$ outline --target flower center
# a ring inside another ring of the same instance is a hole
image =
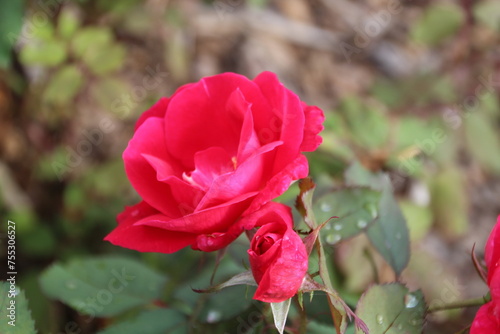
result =
[[[261,255],[268,251],[276,242],[279,238],[280,237],[278,234],[274,233],[268,233],[260,238],[258,246],[259,254]]]

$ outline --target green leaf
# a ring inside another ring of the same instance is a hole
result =
[[[370,188],[381,192],[384,188],[384,181],[381,173],[373,173],[364,168],[357,160],[346,169],[345,174],[345,179],[346,185],[354,187],[359,186],[369,187]]]
[[[356,327],[366,334],[368,334],[368,330],[365,323],[353,312],[345,302],[333,288],[331,288],[331,283],[327,275],[321,277],[325,281],[325,286],[324,286],[315,281],[311,276],[307,275],[302,284],[300,291],[305,292],[322,291],[327,293],[329,306],[336,330],[338,334],[345,334],[347,326],[347,316],[350,319],[354,318],[354,322]],[[322,267],[326,268],[325,256],[322,246],[319,253],[320,257],[319,261],[320,263],[320,274],[321,276]]]
[[[113,316],[137,306],[146,304],[160,297],[165,281],[164,277],[137,261],[127,258],[111,256],[97,258],[75,259],[64,265],[55,264],[43,272],[40,278],[41,287],[45,294],[51,298],[57,299],[67,304],[82,313],[92,316]]]
[[[390,128],[389,122],[383,110],[374,106],[364,104],[356,97],[344,99],[339,107],[339,111],[343,117],[347,126],[350,130],[349,134],[354,142],[364,148],[374,149],[382,147],[387,141]]]
[[[232,277],[228,280],[224,282],[214,286],[207,289],[192,289],[196,292],[201,293],[211,293],[219,291],[227,287],[238,285],[257,285],[251,271],[246,271],[236,275]]]
[[[193,287],[206,286],[210,280],[213,273],[213,267],[209,265],[206,269],[191,276],[192,278],[180,286],[177,286],[174,294],[175,298],[182,304],[182,308],[186,313],[191,314],[195,313],[198,321],[202,323],[214,323],[232,318],[243,312],[250,307],[252,301],[251,297],[253,293],[256,284],[251,271],[240,272],[242,271],[241,265],[236,263],[230,259],[226,258],[220,262],[216,275],[221,280],[226,279],[225,282],[214,287],[203,290],[193,289]],[[210,293],[207,295],[201,295],[195,292]],[[228,287],[232,287],[229,289],[224,289]]]
[[[56,66],[64,62],[67,57],[66,45],[61,41],[55,40],[52,40],[39,43],[31,43],[26,45],[21,49],[20,54],[20,59],[23,64],[28,65]]]
[[[433,221],[433,217],[432,212],[429,207],[425,206],[419,206],[411,202],[407,201],[401,201],[400,206],[403,213],[406,218],[410,234],[410,239],[413,241],[419,240],[426,236],[432,226]]]
[[[395,145],[398,150],[406,149],[410,147],[414,147],[419,145],[423,141],[428,138],[432,138],[432,134],[434,130],[434,128],[429,127],[429,123],[420,118],[414,117],[402,117],[399,122],[397,127],[396,134]]]
[[[12,48],[17,39],[17,37],[21,30],[24,11],[24,3],[21,1],[1,1],[0,22],[0,68],[7,67],[10,63]]]
[[[210,294],[207,299],[200,298],[197,300],[204,300],[203,306],[200,311],[197,318],[201,323],[215,323],[225,321],[236,317],[244,312],[251,307],[252,303],[253,288],[251,289],[247,286],[243,286],[235,286],[230,289],[226,289],[216,293]]]
[[[123,94],[129,92],[129,87],[126,82],[110,77],[112,78],[105,77],[98,81],[90,87],[90,91],[92,98],[104,108],[108,110],[113,109],[116,104],[123,104],[127,110],[127,114],[129,114],[131,110],[137,106],[137,105],[133,98],[131,99],[127,98],[123,99]]]
[[[359,163],[355,163],[346,170],[346,183],[350,185],[367,186],[382,192],[377,208],[378,216],[372,224],[367,228],[366,233],[372,244],[399,276],[408,263],[410,255],[409,240],[409,234],[405,219],[393,194],[391,182],[387,174],[381,173],[372,173],[366,170]]]
[[[280,334],[283,334],[284,329],[286,322],[291,303],[291,298],[279,303],[271,303],[271,307],[273,315],[275,327],[276,327]]]
[[[333,219],[325,225],[321,233],[327,244],[334,244],[342,240],[352,237],[366,229],[378,216],[378,204],[380,199],[381,193],[366,187],[352,187],[350,188],[338,189],[319,198],[314,205],[315,216],[319,222],[325,222],[333,216],[339,217]]]
[[[69,65],[59,69],[50,80],[44,92],[43,97],[45,102],[57,104],[66,104],[72,101],[79,91],[83,83],[83,76],[80,70],[75,65]]]
[[[307,333],[310,334],[330,334],[335,333],[335,328],[330,326],[325,325],[315,321],[308,321],[307,324]]]
[[[124,46],[117,44],[111,44],[109,45],[101,46],[97,47],[97,46],[90,48],[85,53],[82,58],[84,62],[94,74],[99,75],[104,75],[117,70],[121,68],[124,62],[126,53]]]
[[[500,174],[500,155],[497,153],[500,152],[500,138],[493,122],[483,115],[476,113],[470,113],[464,124],[465,128],[466,143],[470,153],[486,170]]]
[[[411,33],[414,40],[420,43],[431,45],[437,45],[446,38],[456,33],[466,18],[461,7],[452,3],[434,3],[426,8],[422,16],[413,26]]]
[[[185,325],[186,320],[182,314],[175,310],[171,309],[158,309],[156,310],[144,311],[135,317],[113,325],[103,330],[98,332],[98,334],[134,334],[139,333],[144,334],[171,333],[176,329]]]
[[[113,35],[111,29],[102,27],[89,27],[78,30],[77,32],[72,40],[71,47],[73,52],[77,57],[81,58],[88,52],[101,47],[111,44],[113,40]]]
[[[464,179],[462,173],[457,169],[452,167],[444,170],[432,178],[430,183],[431,199],[431,205],[437,226],[440,232],[450,239],[456,239],[465,235],[468,230],[468,222],[467,205],[468,201],[464,184]]]
[[[31,39],[20,39],[28,43],[33,42],[38,43],[50,41],[55,40],[55,29],[53,24],[50,21],[45,24],[41,25],[32,25],[33,31],[28,33],[26,37]],[[25,38],[24,34],[21,38]],[[32,20],[34,17],[29,18]]]
[[[80,26],[80,21],[75,12],[67,7],[63,7],[63,9],[59,16],[57,30],[58,28],[58,34],[65,39],[69,39],[73,36]]]
[[[473,13],[476,20],[491,28],[495,30],[500,31],[500,2],[493,0],[488,0],[484,1],[476,2],[473,8]]]
[[[356,313],[366,324],[370,330],[370,334],[385,334],[394,333],[417,334],[422,333],[426,307],[423,295],[421,291],[411,292],[403,285],[396,283],[395,284],[377,285],[373,286],[366,291],[359,301],[357,306]],[[362,333],[358,329],[357,334]]]
[[[72,47],[73,53],[85,63],[94,74],[99,75],[103,75],[119,69],[123,65],[125,58],[125,49],[122,45],[115,43],[111,29],[102,27],[89,27],[78,31],[72,40]]]
[[[0,332],[3,334],[31,334],[37,333],[34,322],[31,315],[31,312],[28,307],[28,302],[23,291],[8,281],[0,281],[0,295],[2,296],[0,299]]]
[[[56,250],[57,245],[57,241],[49,225],[43,224],[37,224],[30,230],[23,234],[23,238],[24,242],[20,244],[20,247],[25,254],[29,254],[31,257],[38,258],[48,258],[54,254]]]
[[[400,275],[407,265],[410,257],[409,234],[405,219],[396,200],[393,195],[390,181],[387,176],[386,182],[386,186],[382,193],[378,208],[379,212],[379,218],[367,229],[366,233],[371,242],[377,250],[391,266],[398,276]]]

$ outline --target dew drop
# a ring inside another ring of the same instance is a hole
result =
[[[222,313],[216,310],[209,310],[207,314],[207,316],[206,321],[209,323],[214,323],[220,320]]]
[[[377,323],[380,325],[382,325],[384,322],[384,317],[381,315],[377,315],[376,318]]]
[[[340,224],[336,224],[333,226],[334,230],[339,231],[343,229],[343,226]]]
[[[77,288],[77,286],[76,282],[75,282],[71,280],[65,283],[66,288],[71,289],[69,290],[73,290]]]
[[[399,331],[403,330],[403,325],[401,324],[400,323],[397,327],[397,328]]]
[[[365,220],[359,220],[357,223],[357,227],[361,229],[365,228],[368,224]]]
[[[331,245],[333,245],[340,241],[341,240],[341,236],[337,234],[328,234],[326,238],[326,242]]]
[[[405,295],[405,307],[408,308],[413,308],[417,306],[418,305],[418,301],[417,297],[412,294],[409,294]]]
[[[330,204],[326,203],[322,203],[320,207],[320,209],[324,212],[330,212],[332,208]]]
[[[324,227],[325,230],[330,230],[332,227],[330,222],[328,222]]]
[[[398,240],[400,240],[402,237],[401,233],[397,232],[399,233],[396,233],[395,238]]]
[[[376,218],[378,214],[377,206],[373,203],[367,203],[364,207],[370,214],[372,218]]]
[[[420,322],[416,319],[412,319],[410,322],[411,325],[413,326],[417,326],[419,323]]]

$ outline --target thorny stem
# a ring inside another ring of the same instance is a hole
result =
[[[480,264],[475,254],[475,242],[472,248],[471,255],[472,261],[474,265],[477,272],[484,282],[487,283],[487,275],[485,271]]]
[[[330,291],[334,291],[329,274],[326,259],[324,248],[319,237],[318,237],[316,241],[316,247],[318,248],[319,256],[319,273],[322,280],[326,288]],[[340,328],[342,319],[336,319],[335,315],[337,311],[334,306],[331,300],[330,295],[328,299],[328,304],[332,315],[332,319],[336,328]]]
[[[444,310],[450,310],[463,308],[470,307],[479,306],[483,305],[491,300],[492,299],[487,296],[483,296],[483,297],[461,301],[456,302],[443,305],[433,306],[435,307],[429,307],[427,311],[431,313]]]

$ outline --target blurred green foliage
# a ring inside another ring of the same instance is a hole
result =
[[[138,114],[157,99],[157,92],[130,83],[131,73],[143,72],[144,64],[168,69],[168,79],[161,78],[161,95],[194,78],[195,51],[205,45],[234,71],[243,71],[247,66],[236,63],[245,51],[232,55],[235,46],[223,49],[212,40],[202,42],[186,39],[185,31],[193,28],[186,8],[176,4],[159,13],[160,25],[140,0],[113,1],[101,0],[68,1],[51,11],[44,24],[37,24],[37,3],[0,0],[0,94],[4,86],[15,97],[9,122],[26,133],[25,146],[17,150],[26,153],[16,159],[4,156],[11,173],[5,177],[16,181],[31,198],[37,198],[36,205],[11,204],[14,191],[6,188],[0,201],[1,215],[16,222],[20,270],[19,321],[29,328],[32,316],[40,333],[59,333],[73,322],[82,333],[137,333],[139,327],[143,333],[223,333],[235,329],[247,333],[267,333],[273,322],[269,306],[251,300],[254,288],[232,287],[215,294],[195,294],[192,289],[208,288],[217,256],[184,250],[174,255],[142,254],[108,245],[101,240],[115,225],[116,214],[138,199],[126,177],[120,156]],[[350,306],[354,308],[363,291],[378,279],[402,272],[409,260],[402,278],[419,282],[428,300],[440,298],[445,281],[456,275],[452,270],[432,271],[441,264],[434,255],[416,246],[431,233],[453,243],[471,231],[469,186],[464,170],[470,164],[486,180],[500,177],[500,106],[497,87],[484,86],[483,79],[496,70],[489,51],[500,39],[500,6],[497,0],[475,1],[469,10],[454,2],[439,1],[410,7],[418,12],[406,35],[412,50],[429,50],[429,54],[452,52],[458,43],[476,43],[475,36],[486,38],[486,44],[465,47],[472,60],[460,63],[464,56],[458,50],[453,63],[401,77],[378,74],[365,92],[343,95],[326,114],[324,141],[318,151],[308,154],[311,174],[318,185],[313,207],[320,224],[335,216],[320,233],[326,243],[335,287]],[[91,319],[80,308],[87,298],[108,290],[110,267],[129,265],[137,278],[128,285],[135,293],[114,298]],[[72,168],[67,163],[71,153],[85,138],[82,134],[98,117],[108,117],[126,132],[126,136],[113,133]],[[228,249],[214,278],[219,283],[246,269],[248,241],[243,236]],[[311,302],[308,294],[304,298],[309,333],[333,333],[325,296],[318,293]],[[207,8],[233,12],[240,9],[239,1],[205,1]],[[158,42],[161,34],[168,34],[160,51],[149,59],[136,50]],[[388,288],[377,286],[367,297],[384,303]],[[279,199],[292,207],[299,188],[295,185]],[[247,6],[263,10],[276,6],[267,1],[253,0]],[[301,309],[293,302],[290,311],[291,318],[300,316]],[[66,166],[62,174],[53,167],[58,164]],[[398,293],[406,296],[406,288],[397,285]],[[473,28],[478,31],[472,38],[467,35]],[[81,103],[86,106],[84,113],[77,111]],[[121,260],[109,260],[112,253]],[[300,229],[308,228],[297,219]],[[168,33],[157,27],[168,26]],[[464,291],[452,290],[459,297]],[[5,98],[1,93],[0,109]],[[351,325],[346,332],[355,333]],[[2,283],[2,296],[7,285]],[[245,39],[238,37],[234,45]]]

